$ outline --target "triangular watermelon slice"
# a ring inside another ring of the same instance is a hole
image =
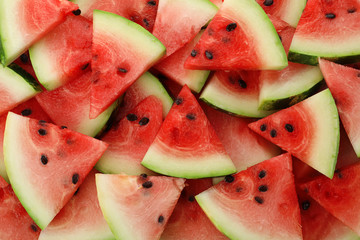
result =
[[[7,119],[4,137],[4,156],[6,169],[13,188],[20,201],[29,214],[41,229],[44,229],[61,209],[70,199],[89,172],[106,149],[108,144],[95,139],[67,129],[59,127],[55,125],[21,116],[10,112]]]
[[[96,164],[96,168],[103,173],[122,173],[130,175],[140,175],[141,173],[154,174],[140,164],[147,151],[155,137],[162,123],[162,112],[163,110],[161,101],[153,96],[149,96],[138,104],[135,108],[127,113],[126,117],[122,119],[119,123],[115,123],[109,131],[100,139],[110,145],[107,150]]]
[[[68,14],[72,14],[72,11],[79,9],[77,5],[69,1],[59,0],[14,0],[10,1],[6,0],[0,0],[0,7],[0,60],[3,65],[7,66],[29,48],[34,43],[62,22],[63,22]]]
[[[338,109],[341,120],[346,131],[358,157],[360,157],[360,127],[358,127],[358,123],[360,120],[360,116],[357,114],[360,110],[360,104],[358,96],[360,95],[360,70],[340,65],[335,63],[320,59],[319,64],[321,70],[324,76],[326,82],[335,100],[336,105]]]
[[[139,25],[125,18],[115,14],[98,10],[94,10],[92,55],[93,55],[91,66],[93,71],[91,93],[91,103],[90,118],[95,118],[115,101],[124,91],[165,54],[165,48],[162,43],[146,30]]]
[[[280,70],[287,66],[287,57],[278,35],[270,20],[261,7],[253,0],[226,0],[222,5],[220,9],[208,26],[204,33],[185,63],[185,68],[194,69],[227,70],[236,70],[240,69],[249,70]]]
[[[159,239],[169,219],[184,186],[184,179],[161,176],[147,176],[143,174],[139,176],[117,175],[111,174],[96,174],[96,180],[97,192],[101,208],[110,228],[117,239],[146,240]]]
[[[190,89],[185,85],[177,97],[173,106],[164,121],[154,141],[143,159],[142,164],[146,167],[156,172],[171,176],[189,178],[199,178],[221,176],[233,173],[236,171],[235,167],[228,155],[210,123]]]
[[[265,161],[258,164],[234,175],[227,176],[224,181],[205,191],[195,197],[201,207],[219,230],[232,239],[266,239],[289,240],[302,239],[300,220],[300,214],[298,202],[296,195],[291,158],[290,154],[284,154]]]
[[[96,170],[92,170],[87,176],[70,201],[66,204],[47,227],[40,234],[39,240],[56,240],[73,239],[86,240],[99,239],[114,240],[115,238],[111,232],[103,215],[98,200],[95,179]]]
[[[289,108],[282,110],[250,124],[249,127],[255,132],[272,142],[330,178],[333,176],[337,159],[339,146],[339,119],[338,114],[334,100],[331,95],[330,91],[326,89],[299,103]]]

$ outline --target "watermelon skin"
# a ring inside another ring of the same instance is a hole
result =
[[[71,12],[79,8],[77,5],[68,1],[58,0],[15,0],[10,2],[5,0],[1,0],[0,3],[0,18],[1,22],[0,27],[0,60],[3,65],[7,66],[28,49],[31,45],[44,36],[59,24],[64,21],[67,15],[72,14]]]
[[[139,103],[135,108],[128,112],[126,117],[112,127],[101,139],[103,141],[109,144],[107,151],[102,156],[96,164],[96,168],[103,173],[118,174],[122,173],[130,175],[139,175],[143,173],[150,175],[154,175],[154,173],[141,165],[141,162],[154,139],[162,123],[162,104],[160,100],[153,96],[149,96]],[[132,121],[131,117],[127,117],[134,113],[137,119],[138,120]],[[148,119],[148,124],[140,123],[144,119]]]
[[[61,210],[52,221],[41,233],[38,240],[59,240],[70,239],[93,240],[115,240],[115,238],[111,232],[105,220],[101,210],[97,196],[97,193],[95,181],[95,175],[97,171],[93,169],[87,176],[77,191],[71,199]]]
[[[41,230],[34,222],[23,207],[11,187],[4,179],[0,177],[0,239],[23,240],[37,240],[39,236]]]
[[[55,125],[24,117],[10,112],[7,118],[4,136],[4,158],[7,173],[15,193],[26,210],[41,229],[44,229],[61,209],[70,199],[86,176],[106,149],[108,144],[95,139],[67,129],[64,129]]]
[[[29,52],[22,53],[20,57],[15,60],[14,63],[23,69],[31,75],[32,77],[38,81],[34,70],[32,66],[31,60],[29,56]]]
[[[296,196],[294,180],[292,172],[291,158],[290,154],[284,154],[262,162],[228,178],[234,180],[229,182],[223,181],[209,189],[201,193],[195,197],[201,207],[216,227],[231,239],[302,239],[298,201]],[[267,191],[260,192],[259,186],[266,186]]]
[[[158,239],[163,231],[177,202],[181,192],[184,187],[184,179],[161,176],[151,176],[144,178],[144,176],[135,176],[108,174],[96,174],[96,182],[97,190],[100,206],[107,222],[115,237],[120,240],[131,239],[137,240]]]
[[[32,45],[29,51],[32,64],[36,73],[38,79],[43,86],[48,90],[52,90],[69,82],[81,76],[87,70],[92,58],[91,52],[92,38],[92,22],[89,21],[81,16],[68,16],[67,19],[39,41]]]
[[[198,239],[221,240],[229,239],[221,233],[212,223],[208,218],[195,200],[194,196],[212,187],[212,180],[208,178],[206,179],[186,180],[185,185],[180,197],[160,239],[163,240],[179,240],[177,239],[186,240]]]
[[[321,59],[319,61],[319,65],[324,76],[326,82],[335,100],[341,120],[352,144],[358,157],[360,157],[360,128],[357,127],[357,122],[360,121],[360,117],[356,114],[360,109],[360,103],[357,103],[358,101],[357,95],[360,94],[360,90],[358,90],[360,86],[359,75],[360,77],[360,70],[354,69]]]

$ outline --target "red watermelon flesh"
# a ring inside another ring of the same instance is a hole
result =
[[[226,235],[233,239],[302,239],[300,220],[300,213],[292,171],[291,158],[290,154],[284,154],[262,162],[243,171],[231,176],[227,176],[222,182],[196,196],[196,199],[202,208],[215,225]]]
[[[209,0],[218,7],[220,8],[223,1],[224,0]]]
[[[268,15],[268,16],[275,28],[279,36],[283,46],[286,53],[287,54],[289,50],[291,43],[293,37],[296,29],[277,17],[276,16]]]
[[[41,230],[34,222],[23,207],[9,184],[8,185],[4,179],[0,177],[0,239],[9,240],[34,240],[38,239]]]
[[[126,116],[119,123],[115,123],[112,127],[101,139],[103,141],[109,144],[107,151],[105,152],[97,163],[96,168],[104,173],[110,173],[114,174],[119,173],[124,173],[130,175],[139,175],[143,173],[153,175],[154,173],[144,167],[140,164],[146,153],[149,147],[153,141],[162,123],[162,104],[160,100],[153,96],[149,96],[139,103],[135,108],[128,112]]]
[[[329,179],[324,176],[322,176],[301,185],[301,188],[307,192],[317,202],[334,216],[340,220],[358,234],[360,235],[360,218],[359,207],[360,201],[359,196],[360,192],[359,188],[360,180],[360,162],[336,171],[333,179]]]
[[[185,185],[180,197],[160,239],[163,240],[179,240],[177,239],[186,240],[200,239],[217,240],[224,240],[229,239],[219,231],[208,218],[195,200],[195,196],[211,187],[212,187],[212,180],[209,178],[206,179],[186,180]]]
[[[61,210],[47,227],[40,234],[39,240],[52,240],[75,239],[114,239],[114,238],[105,220],[99,205],[95,181],[96,170],[92,170],[87,176],[72,198]]]

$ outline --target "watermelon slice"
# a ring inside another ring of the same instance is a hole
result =
[[[118,101],[116,101],[97,117],[94,119],[89,119],[90,105],[91,71],[89,71],[80,77],[68,83],[67,84],[52,91],[45,91],[35,97],[56,125],[65,126],[74,131],[76,131],[89,136],[95,136],[102,130],[109,119],[112,113],[118,104]],[[58,106],[55,109],[54,106]]]
[[[58,240],[71,239],[92,240],[96,239],[107,240],[115,240],[115,238],[111,232],[104,218],[98,200],[95,179],[96,170],[92,170],[87,176],[72,198],[61,210],[47,227],[40,234],[39,240]]]
[[[13,113],[9,113],[7,118],[4,139],[4,157],[6,169],[13,188],[20,201],[26,210],[40,228],[44,229],[72,196],[96,162],[107,148],[107,144],[98,140],[89,137],[45,122],[20,116]]]
[[[357,0],[349,0],[345,1],[339,0],[326,1],[322,0],[309,0],[299,22],[289,53],[289,61],[297,62],[312,65],[317,65],[319,57],[345,62],[354,62],[360,59],[360,46],[358,43],[360,39],[360,12],[357,10],[360,9],[360,2]]]
[[[209,121],[195,98],[188,87],[185,85],[178,96],[173,106],[164,121],[154,141],[151,145],[144,158],[142,164],[149,169],[162,174],[178,177],[191,178],[199,178],[221,176],[234,173],[236,169],[217,136]]]
[[[93,30],[93,42],[92,51],[93,57],[91,65],[93,73],[92,80],[90,118],[95,118],[113,103],[119,97],[124,93],[126,89],[163,56],[165,52],[165,47],[151,34],[139,25],[113,13],[96,10],[94,12]]]
[[[220,240],[224,240],[228,239],[218,230],[216,228],[208,218],[195,200],[194,196],[206,190],[212,186],[212,182],[210,178],[205,179],[187,180],[184,188],[173,212],[169,220],[161,237],[161,240],[190,240],[197,239]]]
[[[6,67],[30,47],[34,43],[62,22],[63,22],[68,14],[72,14],[72,11],[79,9],[77,5],[68,1],[58,0],[14,0],[10,1],[4,0],[0,0],[0,61]]]
[[[9,240],[7,239],[16,240],[34,240],[38,239],[41,230],[39,228],[34,222],[23,207],[14,193],[11,187],[4,179],[0,177],[0,239]]]
[[[265,118],[249,124],[249,127],[254,131],[275,144],[279,146],[312,167],[332,179],[334,173],[339,147],[339,119],[338,114],[334,100],[331,95],[330,91],[327,89],[291,107],[275,113]]]
[[[117,1],[109,0],[71,0],[75,3],[78,4],[81,10],[81,15],[92,21],[93,15],[93,9],[101,10],[117,14],[137,23],[146,29],[151,32],[153,28],[157,12],[158,6],[158,0],[115,0]]]
[[[195,37],[203,26],[207,24],[216,13],[218,9],[211,1],[207,0],[161,0],[159,3],[158,11],[154,26],[153,34],[166,46],[166,56],[169,56],[189,42]]]
[[[360,109],[360,105],[358,102],[358,94],[360,94],[360,70],[355,69],[344,66],[337,64],[324,60],[319,60],[319,64],[322,72],[323,72],[325,80],[335,100],[336,105],[338,109],[341,120],[352,144],[358,157],[360,157],[360,129],[357,125],[357,123],[360,119],[357,113]]]
[[[69,16],[66,21],[58,26],[51,32],[31,47],[29,51],[31,59],[31,61],[39,81],[47,90],[52,90],[82,75],[87,70],[91,60],[92,27],[92,23],[86,19],[80,16]]]
[[[19,66],[27,72],[35,79],[37,80],[37,78],[30,59],[29,54],[30,53],[26,52],[22,54],[14,61],[15,64]]]
[[[152,176],[148,177],[145,175],[137,176],[96,174],[96,183],[99,201],[106,220],[117,239],[147,240],[158,239],[163,231],[175,206],[177,201],[184,186],[184,179],[179,179],[160,176]]]
[[[119,123],[115,125],[100,139],[110,145],[107,150],[96,164],[96,168],[103,173],[124,173],[130,175],[140,175],[141,173],[154,174],[140,164],[148,149],[155,137],[162,123],[162,104],[160,100],[153,96],[149,96],[141,102],[122,119]]]
[[[229,70],[235,70],[239,69],[250,70],[277,70],[282,69],[287,66],[287,58],[283,47],[274,27],[268,17],[257,3],[252,0],[227,0],[222,4],[221,8],[210,23],[189,57],[185,63],[185,68],[194,69]]]
[[[301,185],[301,188],[306,191],[309,195],[334,216],[340,220],[359,235],[360,235],[360,218],[359,207],[360,201],[359,197],[360,191],[358,187],[360,183],[360,162],[337,171],[333,179],[329,179],[324,176],[321,176],[311,181]]]
[[[224,181],[205,191],[195,197],[201,207],[219,230],[232,239],[275,239],[279,240],[298,239],[302,239],[300,220],[300,212],[296,195],[290,154],[284,154],[260,163],[244,171],[238,173],[232,176],[227,176]]]

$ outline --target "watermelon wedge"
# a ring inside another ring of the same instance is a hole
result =
[[[31,62],[28,51],[20,55],[14,62],[15,64],[19,66],[27,72],[35,79],[37,80],[37,78]]]
[[[92,240],[96,239],[107,240],[115,240],[115,238],[111,232],[104,218],[98,200],[95,179],[96,170],[92,170],[87,176],[72,198],[61,210],[46,228],[41,233],[38,240],[58,240],[71,239]]]
[[[156,172],[167,175],[176,177],[193,178],[199,178],[221,176],[233,173],[236,171],[235,167],[226,152],[205,114],[189,88],[185,85],[179,94],[173,106],[164,121],[155,139],[146,154],[141,164]]]
[[[216,227],[231,239],[275,239],[279,240],[298,239],[302,239],[300,220],[300,214],[298,202],[296,195],[290,154],[284,154],[265,161],[258,164],[234,175],[226,177],[224,181],[201,193],[195,197],[201,207]]]
[[[295,33],[293,41],[290,48],[289,57],[289,61],[312,65],[318,65],[318,57],[344,62],[355,62],[360,60],[360,47],[358,43],[360,39],[360,14],[358,10],[360,7],[360,2],[356,0],[349,0],[345,1],[339,0],[326,1],[322,0],[309,0],[301,17]]]
[[[95,118],[107,108],[121,95],[125,92],[128,87],[133,83],[165,54],[165,48],[162,43],[146,30],[137,24],[118,15],[112,13],[96,10],[94,12],[93,30],[92,61],[91,65],[93,72],[91,90],[91,98],[90,119]]]
[[[10,1],[4,0],[0,0],[0,61],[6,67],[30,47],[34,43],[45,35],[59,24],[64,21],[67,15],[72,14],[72,11],[79,9],[77,5],[68,1],[58,0],[14,0]]]
[[[334,100],[331,95],[330,91],[327,89],[291,107],[275,113],[265,118],[249,124],[249,127],[254,131],[268,140],[279,146],[312,167],[330,178],[333,177],[338,154],[339,144],[339,119],[338,114]]]
[[[160,100],[153,96],[149,96],[142,101],[132,110],[127,113],[126,117],[112,127],[101,139],[103,141],[109,144],[107,151],[103,155],[96,164],[96,168],[103,173],[108,173],[117,174],[122,173],[130,175],[139,175],[143,173],[153,175],[154,173],[141,165],[141,162],[147,151],[154,139],[162,123],[162,104]]]
[[[55,125],[21,116],[10,112],[7,118],[4,139],[4,158],[7,173],[15,193],[26,210],[40,228],[44,229],[61,209],[70,199],[107,147],[106,143]]]
[[[180,179],[161,176],[149,176],[143,175],[139,176],[117,175],[96,174],[96,184],[100,205],[106,220],[117,239],[147,240],[158,239],[163,231],[175,206],[177,201],[184,186],[184,179]]]
[[[280,70],[287,66],[287,58],[283,47],[274,27],[268,17],[257,3],[252,0],[226,0],[207,28],[185,63],[185,68],[194,69],[227,70],[236,70],[240,69],[249,70]]]

